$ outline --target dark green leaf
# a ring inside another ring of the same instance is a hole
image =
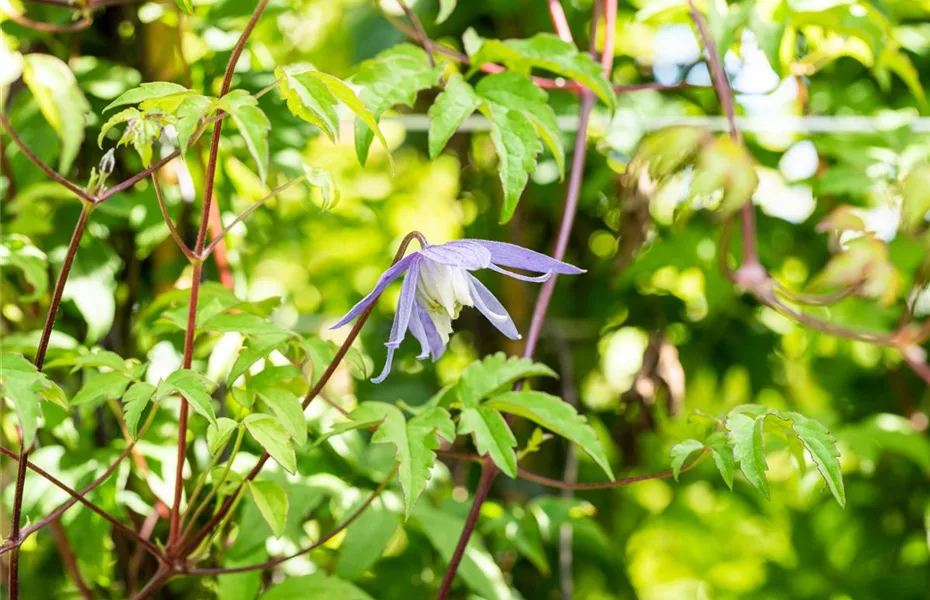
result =
[[[133,378],[122,372],[108,372],[93,376],[88,375],[83,386],[73,398],[71,403],[75,406],[90,404],[97,404],[103,401],[120,398]]]
[[[451,137],[461,125],[477,108],[480,102],[475,92],[459,73],[455,73],[449,77],[445,85],[443,92],[439,95],[428,111],[430,118],[430,124],[428,136],[429,157],[435,159]]]
[[[155,386],[146,382],[136,382],[125,393],[122,399],[124,407],[124,417],[128,431],[134,440],[137,437],[138,425],[144,410],[148,405],[152,398],[156,390]]]
[[[374,600],[371,596],[352,584],[336,577],[326,575],[322,573],[314,573],[314,574],[288,578],[273,587],[268,591],[260,596],[259,600],[314,600],[321,599],[358,600]]]
[[[479,401],[495,393],[509,387],[516,381],[534,376],[557,377],[557,374],[544,364],[535,362],[530,359],[515,357],[508,357],[503,352],[499,352],[472,363],[463,371],[457,387],[457,398],[463,407],[473,407],[478,405]]]
[[[22,431],[24,448],[31,448],[38,425],[38,420],[42,413],[40,403],[41,399],[51,399],[66,406],[64,396],[60,389],[42,373],[36,370],[35,366],[20,355],[3,352],[0,356],[0,390],[3,398],[8,399],[13,405]]]

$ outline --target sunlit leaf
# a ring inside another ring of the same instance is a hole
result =
[[[517,445],[517,441],[502,414],[498,411],[483,405],[470,408],[464,408],[461,412],[458,427],[458,433],[464,435],[471,434],[476,448],[481,455],[489,455],[499,469],[510,477],[515,478],[517,473],[517,463],[514,449]]]
[[[305,444],[308,436],[306,420],[304,416],[300,398],[293,393],[280,387],[267,387],[257,391],[260,397],[270,407],[280,423],[296,443],[301,446]]]
[[[281,485],[273,481],[249,481],[247,485],[252,497],[262,516],[271,529],[276,538],[280,538],[283,534],[288,510],[288,500],[285,492]]]
[[[146,382],[136,382],[125,393],[122,399],[124,407],[124,417],[128,431],[134,440],[137,435],[139,422],[145,409],[149,404],[156,390],[155,386]]]
[[[26,282],[31,288],[30,292],[21,296],[22,302],[33,302],[44,296],[48,289],[48,260],[46,255],[35,246],[27,237],[17,234],[13,234],[3,238],[0,242],[0,267],[13,267],[19,270]]]
[[[226,417],[218,417],[216,422],[208,425],[206,436],[208,451],[212,457],[223,449],[233,433],[239,426],[237,422]]]
[[[155,399],[159,401],[171,395],[181,395],[189,402],[196,412],[208,419],[212,423],[216,422],[213,401],[210,391],[212,383],[201,374],[188,369],[182,369],[174,372],[158,384]]]
[[[319,598],[336,598],[340,600],[374,600],[371,596],[352,584],[339,578],[321,573],[287,578],[275,585],[271,589],[260,596],[258,600],[311,600]]]
[[[266,115],[258,105],[258,101],[245,90],[234,90],[219,99],[219,107],[228,113],[242,136],[253,159],[256,163],[261,181],[266,182],[269,159],[268,133],[271,128],[271,124]]]
[[[429,110],[430,122],[428,138],[428,144],[430,158],[436,158],[451,137],[461,125],[477,108],[480,101],[472,87],[465,81],[461,74],[455,72],[446,82],[443,92],[439,94]]]
[[[243,421],[246,428],[255,441],[265,449],[271,457],[290,473],[296,473],[296,457],[287,431],[278,423],[277,419],[268,415],[255,413],[247,416]]]
[[[510,386],[518,380],[536,376],[551,377],[557,377],[556,373],[544,364],[535,362],[530,359],[518,357],[509,357],[501,351],[478,361],[474,361],[464,370],[456,387],[456,399],[465,407],[473,407],[478,405],[479,401]]]
[[[323,200],[321,208],[324,212],[336,207],[339,200],[339,192],[334,183],[331,172],[325,169],[303,165],[304,173],[308,183],[320,189],[321,195]]]
[[[169,82],[146,82],[122,94],[104,108],[104,112],[119,106],[139,104],[148,100],[159,99],[181,95],[192,94],[193,92],[183,86]]]
[[[3,352],[0,357],[0,394],[13,404],[22,432],[24,448],[31,448],[38,426],[38,419],[42,414],[40,401],[44,398],[66,406],[66,402],[62,391],[45,374],[37,371],[33,364],[20,355]]]
[[[743,414],[734,414],[730,413],[726,421],[728,442],[733,449],[734,457],[746,479],[768,499],[769,495],[769,486],[765,473],[768,468],[765,459],[762,434],[764,417],[753,417]]]
[[[689,439],[680,442],[671,448],[670,452],[672,469],[674,477],[677,481],[682,467],[688,458],[696,451],[704,449],[704,444],[694,439]]]

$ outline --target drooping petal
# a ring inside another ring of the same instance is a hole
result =
[[[384,290],[388,285],[396,279],[413,263],[417,262],[420,258],[419,253],[415,252],[400,260],[383,273],[373,290],[359,302],[330,329],[336,329],[346,324],[351,321],[364,311]]]
[[[420,261],[413,261],[402,286],[397,309],[391,331],[390,337],[385,346],[396,348],[399,346],[405,337],[414,307],[417,282],[419,277],[420,265]]]
[[[562,262],[540,253],[512,244],[501,242],[481,240],[465,240],[479,245],[491,252],[491,263],[505,267],[521,269],[543,273],[549,272],[561,274],[579,274],[585,271],[567,263]]]
[[[547,281],[552,277],[553,273],[552,271],[547,271],[542,275],[537,277],[527,276],[504,269],[492,263],[489,268],[494,271],[522,281],[537,283],[541,283]]]
[[[414,337],[420,344],[421,348],[421,352],[417,357],[418,360],[422,360],[428,357],[431,351],[429,341],[422,322],[419,315],[419,303],[415,301],[414,313],[411,317],[409,324],[410,331]]]
[[[469,282],[472,287],[472,295],[475,301],[475,307],[502,333],[509,338],[515,340],[521,339],[521,336],[508,312],[492,293],[474,276],[469,275]]]
[[[492,257],[491,252],[480,244],[470,240],[458,240],[439,245],[426,247],[418,251],[424,256],[440,264],[464,268],[468,270],[476,270],[489,267]]]
[[[393,358],[396,348],[389,346],[387,352],[385,364],[381,373],[376,377],[371,379],[372,382],[378,384],[384,381],[390,373],[392,366]]]
[[[434,324],[425,308],[417,301],[415,308],[417,312],[417,317],[423,329],[426,341],[434,361],[439,359],[443,354],[446,347]]]

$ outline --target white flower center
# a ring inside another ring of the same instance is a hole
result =
[[[466,270],[460,267],[448,266],[427,259],[421,262],[416,292],[418,300],[426,310],[444,343],[448,342],[452,330],[451,321],[459,317],[462,306],[474,306]]]

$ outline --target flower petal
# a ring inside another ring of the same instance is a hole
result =
[[[417,356],[417,360],[423,360],[429,356],[431,351],[428,338],[419,315],[419,303],[417,302],[414,307],[414,313],[411,317],[409,324],[410,331],[414,337],[421,344],[421,353]]]
[[[379,384],[385,380],[390,373],[392,365],[394,353],[396,349],[395,347],[389,347],[388,348],[385,365],[381,373],[377,377],[370,379],[374,383]]]
[[[443,354],[446,347],[433,322],[425,308],[417,300],[415,308],[417,312],[417,317],[422,327],[433,361],[438,360]]]
[[[459,240],[436,246],[431,246],[424,248],[419,251],[423,256],[441,264],[460,267],[470,270],[476,270],[488,267],[491,261],[491,252],[480,244],[470,240]]]
[[[512,244],[501,242],[481,240],[462,240],[477,244],[490,251],[492,263],[505,267],[517,268],[541,273],[550,272],[561,274],[578,274],[586,272],[574,266],[557,260],[543,254]]]
[[[411,264],[419,261],[419,253],[415,252],[400,260],[383,273],[373,290],[359,302],[330,329],[336,329],[343,326],[355,318],[377,299],[387,286],[402,274]]]
[[[536,277],[527,276],[504,269],[492,263],[489,268],[494,271],[522,281],[537,283],[541,283],[547,281],[552,277],[553,273],[551,270],[544,273],[543,275]]]
[[[405,338],[414,308],[416,287],[419,275],[420,265],[419,261],[413,261],[403,284],[398,302],[398,306],[393,323],[389,340],[385,345],[389,347],[397,348]]]
[[[509,338],[515,340],[522,338],[508,312],[492,293],[474,276],[469,275],[469,282],[472,288],[472,294],[475,301],[475,307],[502,333]]]

